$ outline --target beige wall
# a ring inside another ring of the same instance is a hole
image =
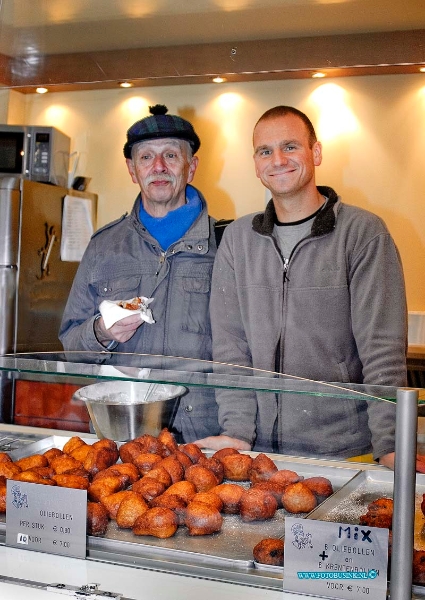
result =
[[[253,126],[262,112],[277,104],[290,104],[304,110],[311,118],[324,145],[324,161],[317,173],[317,183],[333,186],[345,201],[371,210],[384,218],[400,250],[406,275],[409,311],[425,311],[425,183],[424,166],[425,130],[425,74],[343,78],[331,80],[309,80],[158,87],[140,89],[76,92],[25,96],[25,118],[27,123],[57,126],[72,138],[72,150],[80,153],[78,173],[92,178],[89,190],[99,194],[99,227],[131,209],[137,190],[129,178],[122,153],[126,129],[136,120],[148,114],[148,104],[163,103],[173,112],[190,119],[201,137],[200,164],[195,181],[208,200],[211,214],[219,218],[237,217],[264,207],[265,193],[255,176],[252,163],[251,135]]]

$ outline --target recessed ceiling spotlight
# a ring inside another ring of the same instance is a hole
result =
[[[215,83],[222,83],[227,81],[227,79],[223,77],[219,76],[217,76],[212,79],[212,81]]]
[[[326,77],[326,74],[322,72],[316,72],[312,74],[312,78],[321,78]]]
[[[37,87],[36,90],[36,92],[40,94],[44,94],[48,92],[48,89],[44,87]]]
[[[425,73],[425,66],[420,68],[419,67],[419,71]]]
[[[120,87],[124,88],[128,88],[133,87],[133,83],[126,81],[119,83]]]

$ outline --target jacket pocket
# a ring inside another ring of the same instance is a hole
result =
[[[183,295],[182,330],[187,332],[206,335],[211,335],[211,331],[209,314],[210,280],[207,278],[184,277],[182,283]]]
[[[103,299],[118,300],[125,300],[137,296],[140,287],[141,277],[140,275],[134,275],[130,276],[122,276],[96,282],[93,285],[98,296]]]

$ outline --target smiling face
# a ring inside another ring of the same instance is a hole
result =
[[[254,160],[257,177],[261,180],[264,186],[270,190],[275,201],[289,199],[302,199],[311,194],[316,198],[317,194],[315,182],[315,167],[320,165],[322,158],[320,142],[311,143],[308,131],[301,118],[293,114],[287,114],[283,116],[268,118],[259,121],[255,128],[253,137],[254,147]]]
[[[133,148],[132,159],[127,159],[127,166],[133,182],[139,184],[144,208],[151,215],[157,217],[165,216],[168,212],[185,204],[185,193],[186,185],[192,181],[198,164],[198,158],[191,156],[189,144],[182,140],[169,138],[142,141]]]

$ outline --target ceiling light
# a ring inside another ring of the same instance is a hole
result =
[[[133,83],[126,81],[119,83],[120,87],[124,88],[128,88],[133,87]]]
[[[312,78],[322,78],[326,76],[326,74],[322,72],[316,72],[312,74]]]
[[[421,67],[419,70],[420,72],[424,72],[425,74],[425,67]]]
[[[217,76],[212,79],[212,81],[215,83],[222,83],[227,81],[227,79],[223,77],[219,76]]]
[[[40,94],[44,94],[48,92],[48,89],[44,87],[37,87],[36,90],[36,92]]]

